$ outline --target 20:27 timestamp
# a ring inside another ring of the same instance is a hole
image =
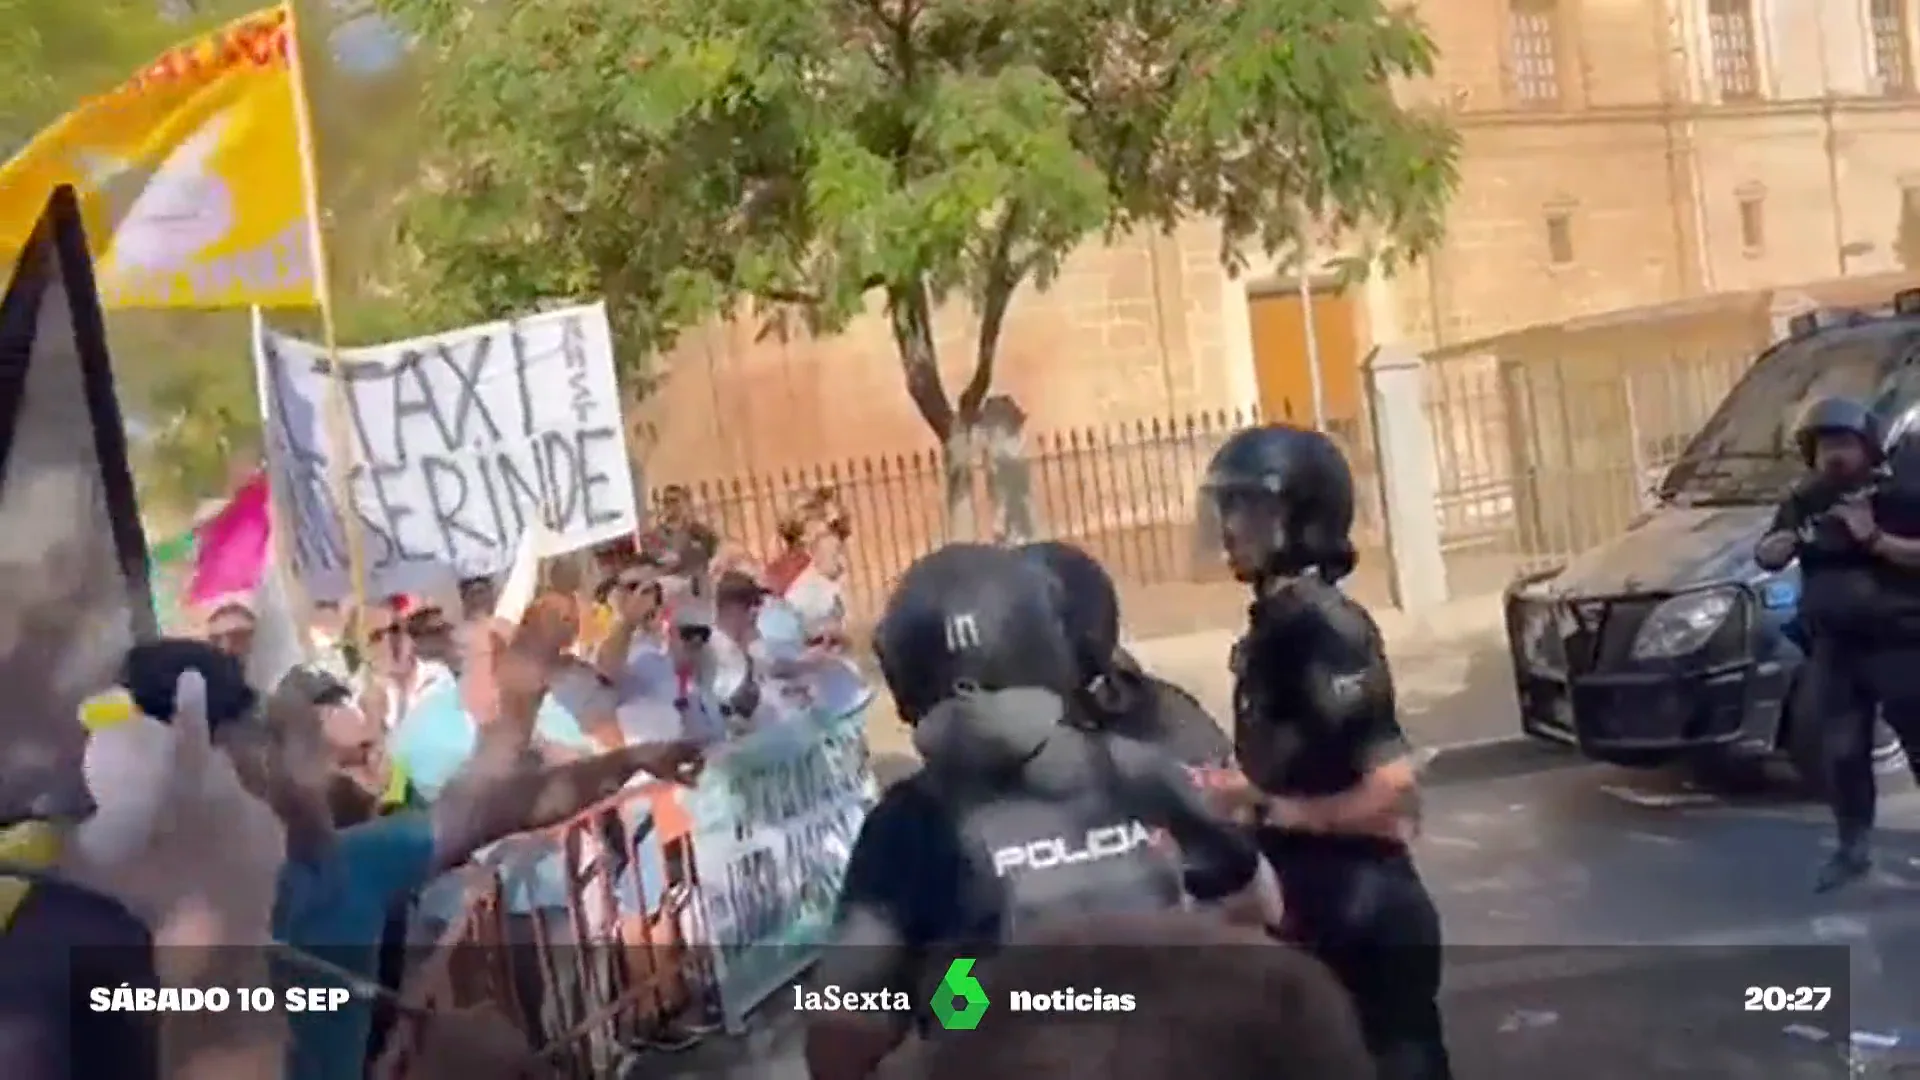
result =
[[[1781,1012],[1816,1013],[1825,1011],[1834,996],[1830,987],[1807,986],[1791,987],[1769,986],[1747,986],[1744,995],[1744,1010],[1750,1012]]]

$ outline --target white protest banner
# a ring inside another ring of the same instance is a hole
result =
[[[726,746],[703,771],[698,786],[681,797],[692,822],[694,859],[725,1021],[730,1029],[738,1029],[752,1008],[815,960],[828,929],[854,841],[877,793],[866,746],[865,706],[871,695],[863,692],[845,702],[823,703],[808,715],[792,716]]]
[[[337,447],[330,409],[335,380],[324,348],[273,332],[256,319],[255,350],[275,486],[292,521],[294,571],[313,598],[337,600],[350,596],[348,547],[335,494],[335,460],[344,452],[350,463],[352,514],[362,537],[369,596],[442,590],[451,579],[493,575],[509,568],[528,523],[543,519],[553,535],[545,556],[588,547],[633,532],[637,518],[605,309],[596,303],[379,346],[340,350],[348,395],[351,446]]]

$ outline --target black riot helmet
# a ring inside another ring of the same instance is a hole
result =
[[[1325,433],[1279,424],[1242,429],[1227,439],[1213,456],[1202,479],[1198,507],[1199,542],[1223,550],[1237,578],[1253,584],[1268,577],[1316,572],[1329,581],[1337,581],[1353,571],[1357,558],[1350,536],[1354,515],[1354,486],[1350,467],[1337,445]]]
[[[1796,446],[1803,462],[1810,468],[1814,466],[1820,437],[1839,434],[1857,437],[1865,447],[1871,464],[1878,465],[1883,459],[1885,451],[1883,426],[1878,417],[1867,404],[1851,398],[1831,397],[1814,401],[1801,416],[1794,433]]]
[[[1064,629],[1073,648],[1083,684],[1093,682],[1110,672],[1120,641],[1119,599],[1115,583],[1102,565],[1082,548],[1060,541],[1041,541],[1024,545],[1017,551],[1049,575],[1058,587]]]
[[[884,679],[903,721],[914,725],[937,704],[970,691],[1040,689],[1066,697],[1082,684],[1064,627],[1057,585],[1049,575],[1013,550],[981,544],[950,544],[916,560],[896,583],[874,633],[874,646]]]

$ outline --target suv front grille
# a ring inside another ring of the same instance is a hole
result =
[[[1547,651],[1559,653],[1568,677],[1603,674],[1622,674],[1683,664],[1689,669],[1707,669],[1742,662],[1750,658],[1751,598],[1742,590],[1735,607],[1720,627],[1701,647],[1687,656],[1649,660],[1635,659],[1632,647],[1645,620],[1670,596],[1654,595],[1605,599],[1530,602],[1524,610],[1544,603],[1556,629]]]

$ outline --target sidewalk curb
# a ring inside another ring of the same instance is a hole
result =
[[[1423,649],[1443,644],[1452,645],[1462,638],[1503,631],[1504,606],[1500,594],[1480,594],[1449,601],[1426,611],[1410,612],[1384,605],[1367,607],[1390,651]],[[1123,633],[1123,643],[1129,648],[1152,648],[1163,643],[1218,638],[1229,645],[1240,636],[1244,628],[1237,624],[1170,633],[1138,636]]]
[[[1503,630],[1504,604],[1501,594],[1491,593],[1457,598],[1427,610],[1411,612],[1384,606],[1370,610],[1390,648],[1419,648],[1434,645],[1443,640],[1450,644],[1461,638]]]

